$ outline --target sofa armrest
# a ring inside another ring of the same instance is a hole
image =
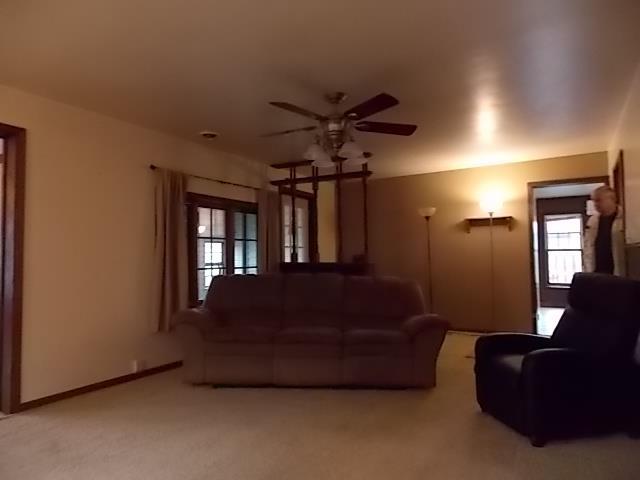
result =
[[[431,330],[443,330],[446,332],[449,328],[449,323],[440,316],[436,314],[423,314],[419,315],[413,316],[405,320],[402,325],[402,330],[412,338],[424,331]]]
[[[550,346],[550,338],[543,336],[530,334],[516,333],[497,333],[493,334],[484,335],[478,338],[475,344],[475,353],[476,363],[481,362],[496,355],[507,354],[527,354],[535,350],[547,348]]]
[[[217,325],[215,317],[211,311],[201,307],[178,311],[173,317],[172,323],[176,328],[180,326],[191,326],[202,332],[213,328]]]

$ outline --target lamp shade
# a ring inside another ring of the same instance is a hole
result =
[[[484,211],[492,215],[498,211],[503,208],[503,200],[499,195],[494,193],[490,193],[485,195],[479,202],[480,208]]]
[[[352,141],[349,141],[344,143],[338,152],[338,155],[344,158],[349,159],[355,159],[363,156],[364,152],[361,147]]]
[[[436,207],[432,206],[428,206],[426,207],[422,207],[418,209],[418,214],[423,217],[425,218],[429,218],[433,216],[436,212]]]
[[[344,165],[351,166],[361,166],[367,163],[368,159],[363,156],[358,156],[360,157],[346,158],[348,159],[343,162]]]
[[[334,165],[329,154],[323,150],[316,157],[313,161],[312,166],[320,168],[324,168],[333,167]]]
[[[314,161],[322,156],[323,153],[325,153],[321,146],[316,143],[312,143],[306,150],[303,155],[303,159]]]
[[[334,166],[330,156],[319,144],[313,142],[307,149],[303,155],[304,160],[309,160],[313,162],[312,165],[319,168],[325,168]]]

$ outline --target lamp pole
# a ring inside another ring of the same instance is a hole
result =
[[[431,246],[430,229],[430,216],[425,217],[426,222],[427,240],[427,261],[428,263],[427,268],[428,294],[428,298],[430,314],[434,312],[433,295],[432,272]]]
[[[493,228],[493,224],[494,212],[490,210],[489,215],[489,233],[490,253],[489,257],[490,261],[490,312],[491,324],[494,325],[495,323],[495,283],[494,260],[494,249]]]
[[[419,215],[425,219],[426,225],[426,242],[427,264],[426,268],[427,278],[427,291],[428,307],[430,312],[434,313],[434,304],[432,274],[431,238],[430,229],[430,220],[436,211],[436,207],[423,207],[418,210]]]

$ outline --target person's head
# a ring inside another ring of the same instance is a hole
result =
[[[616,192],[611,187],[604,185],[597,188],[593,191],[591,196],[596,210],[603,215],[610,215],[617,212],[617,203]]]

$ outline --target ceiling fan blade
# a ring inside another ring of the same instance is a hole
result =
[[[285,102],[269,102],[270,105],[295,113],[314,119],[318,121],[322,121],[327,120],[327,117],[320,115],[305,109],[289,103]]]
[[[386,93],[382,93],[348,110],[344,114],[344,116],[351,119],[362,119],[384,110],[390,108],[399,104],[399,101],[394,97]]]
[[[363,121],[355,124],[355,129],[360,131],[367,132],[389,134],[395,135],[410,136],[416,131],[417,127],[416,125],[395,123],[379,122]]]
[[[309,127],[304,127],[300,128],[292,129],[276,132],[269,133],[261,135],[263,138],[276,136],[289,134],[292,133],[304,131],[312,131],[317,129],[319,127],[315,126],[307,126]]]

